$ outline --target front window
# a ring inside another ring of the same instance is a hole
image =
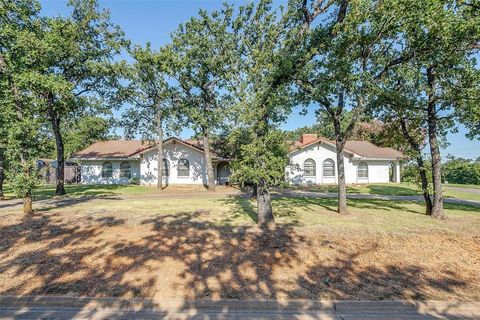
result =
[[[131,177],[131,166],[129,162],[124,162],[120,164],[120,178],[126,178],[130,179]]]
[[[169,175],[169,161],[167,159],[163,159],[162,176],[164,177],[168,177]]]
[[[178,168],[177,166],[178,173],[178,177],[189,177],[189,161],[186,159],[180,159],[178,162]]]
[[[316,175],[315,161],[312,159],[306,159],[304,163],[304,176],[307,177],[315,177]]]
[[[358,164],[357,173],[358,178],[368,178],[368,167],[367,163],[363,162],[361,162]]]
[[[326,177],[334,177],[335,175],[335,164],[333,160],[331,159],[326,159],[323,164],[323,176]]]
[[[102,166],[102,173],[101,171],[102,178],[111,178],[113,174],[113,167],[111,163],[109,162],[104,162]]]

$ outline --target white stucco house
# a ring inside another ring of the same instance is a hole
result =
[[[71,160],[77,161],[81,166],[81,184],[126,184],[134,182],[143,185],[157,185],[158,171],[157,148],[154,144],[138,140],[113,140],[97,142],[74,155]],[[293,184],[335,184],[337,180],[337,174],[335,145],[333,141],[319,137],[314,134],[303,134],[299,141],[290,142],[289,164],[285,170],[286,181]],[[377,183],[400,182],[400,160],[403,156],[400,152],[390,148],[381,148],[367,141],[348,141],[343,152],[345,166],[346,184],[363,183]],[[190,140],[183,140],[176,138],[170,138],[164,141],[163,177],[165,185],[199,184],[207,185],[207,172],[203,147],[201,142]],[[230,172],[229,161],[220,157],[213,153],[213,164],[216,184],[225,184],[229,181]]]
[[[144,185],[157,185],[158,167],[157,148],[154,144],[138,140],[113,140],[98,142],[73,155],[72,159],[80,163],[81,167],[81,184],[126,184],[134,182]],[[164,141],[163,177],[165,185],[194,184],[207,184],[207,173],[203,148],[197,141],[188,141],[175,138],[170,138]],[[226,184],[230,172],[228,161],[213,154],[213,165],[217,184]]]
[[[338,179],[337,170],[337,159],[335,149],[335,142],[318,136],[315,134],[303,134],[299,140],[292,143],[289,155],[290,161],[285,171],[286,180],[293,184],[336,184]],[[346,183],[351,184],[400,182],[400,161],[403,157],[402,153],[391,148],[381,148],[370,142],[366,141],[347,141],[343,153]]]

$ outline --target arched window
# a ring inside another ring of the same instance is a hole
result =
[[[131,166],[129,162],[122,162],[120,165],[120,178],[126,178],[130,179],[131,177]]]
[[[304,176],[307,177],[315,177],[316,175],[316,165],[314,160],[309,158],[304,161]]]
[[[164,177],[168,177],[169,175],[169,171],[170,171],[169,169],[170,165],[168,160],[167,159],[163,159],[162,176]]]
[[[178,173],[178,177],[189,177],[189,161],[186,159],[180,159],[178,162],[178,168],[177,166]]]
[[[326,177],[334,177],[335,175],[335,162],[331,159],[326,159],[323,163],[323,176]]]
[[[111,178],[113,174],[113,168],[111,163],[109,162],[104,162],[102,165],[102,170],[101,172],[102,178]]]
[[[368,178],[368,167],[367,163],[362,161],[363,162],[359,162],[357,170],[357,177],[360,178]]]

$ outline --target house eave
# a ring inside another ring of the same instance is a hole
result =
[[[390,161],[397,161],[402,159],[400,158],[378,158],[362,157],[353,157],[350,159],[355,160],[373,160]]]
[[[67,160],[71,161],[121,161],[134,160],[138,160],[142,159],[138,156],[133,156],[135,157],[115,157],[103,158],[105,157],[99,158],[71,158]]]

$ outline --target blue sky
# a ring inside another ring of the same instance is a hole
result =
[[[196,15],[199,9],[214,10],[222,6],[223,0],[100,0],[101,7],[110,9],[112,21],[121,26],[128,38],[135,44],[144,44],[148,41],[152,43],[153,48],[158,47],[168,42],[170,33],[181,23],[186,21],[192,16]],[[448,135],[449,146],[442,152],[444,157],[449,153],[459,157],[475,159],[480,156],[480,140],[470,141],[465,136],[466,130],[461,126],[458,133]],[[42,0],[42,12],[46,15],[52,16],[68,14],[67,0]],[[316,121],[312,111],[303,117],[296,109],[282,128],[289,130],[312,124]],[[230,0],[229,2],[238,5],[248,3],[250,0]],[[191,131],[185,130],[180,136],[185,137],[190,136]],[[286,2],[279,0],[278,3]]]

